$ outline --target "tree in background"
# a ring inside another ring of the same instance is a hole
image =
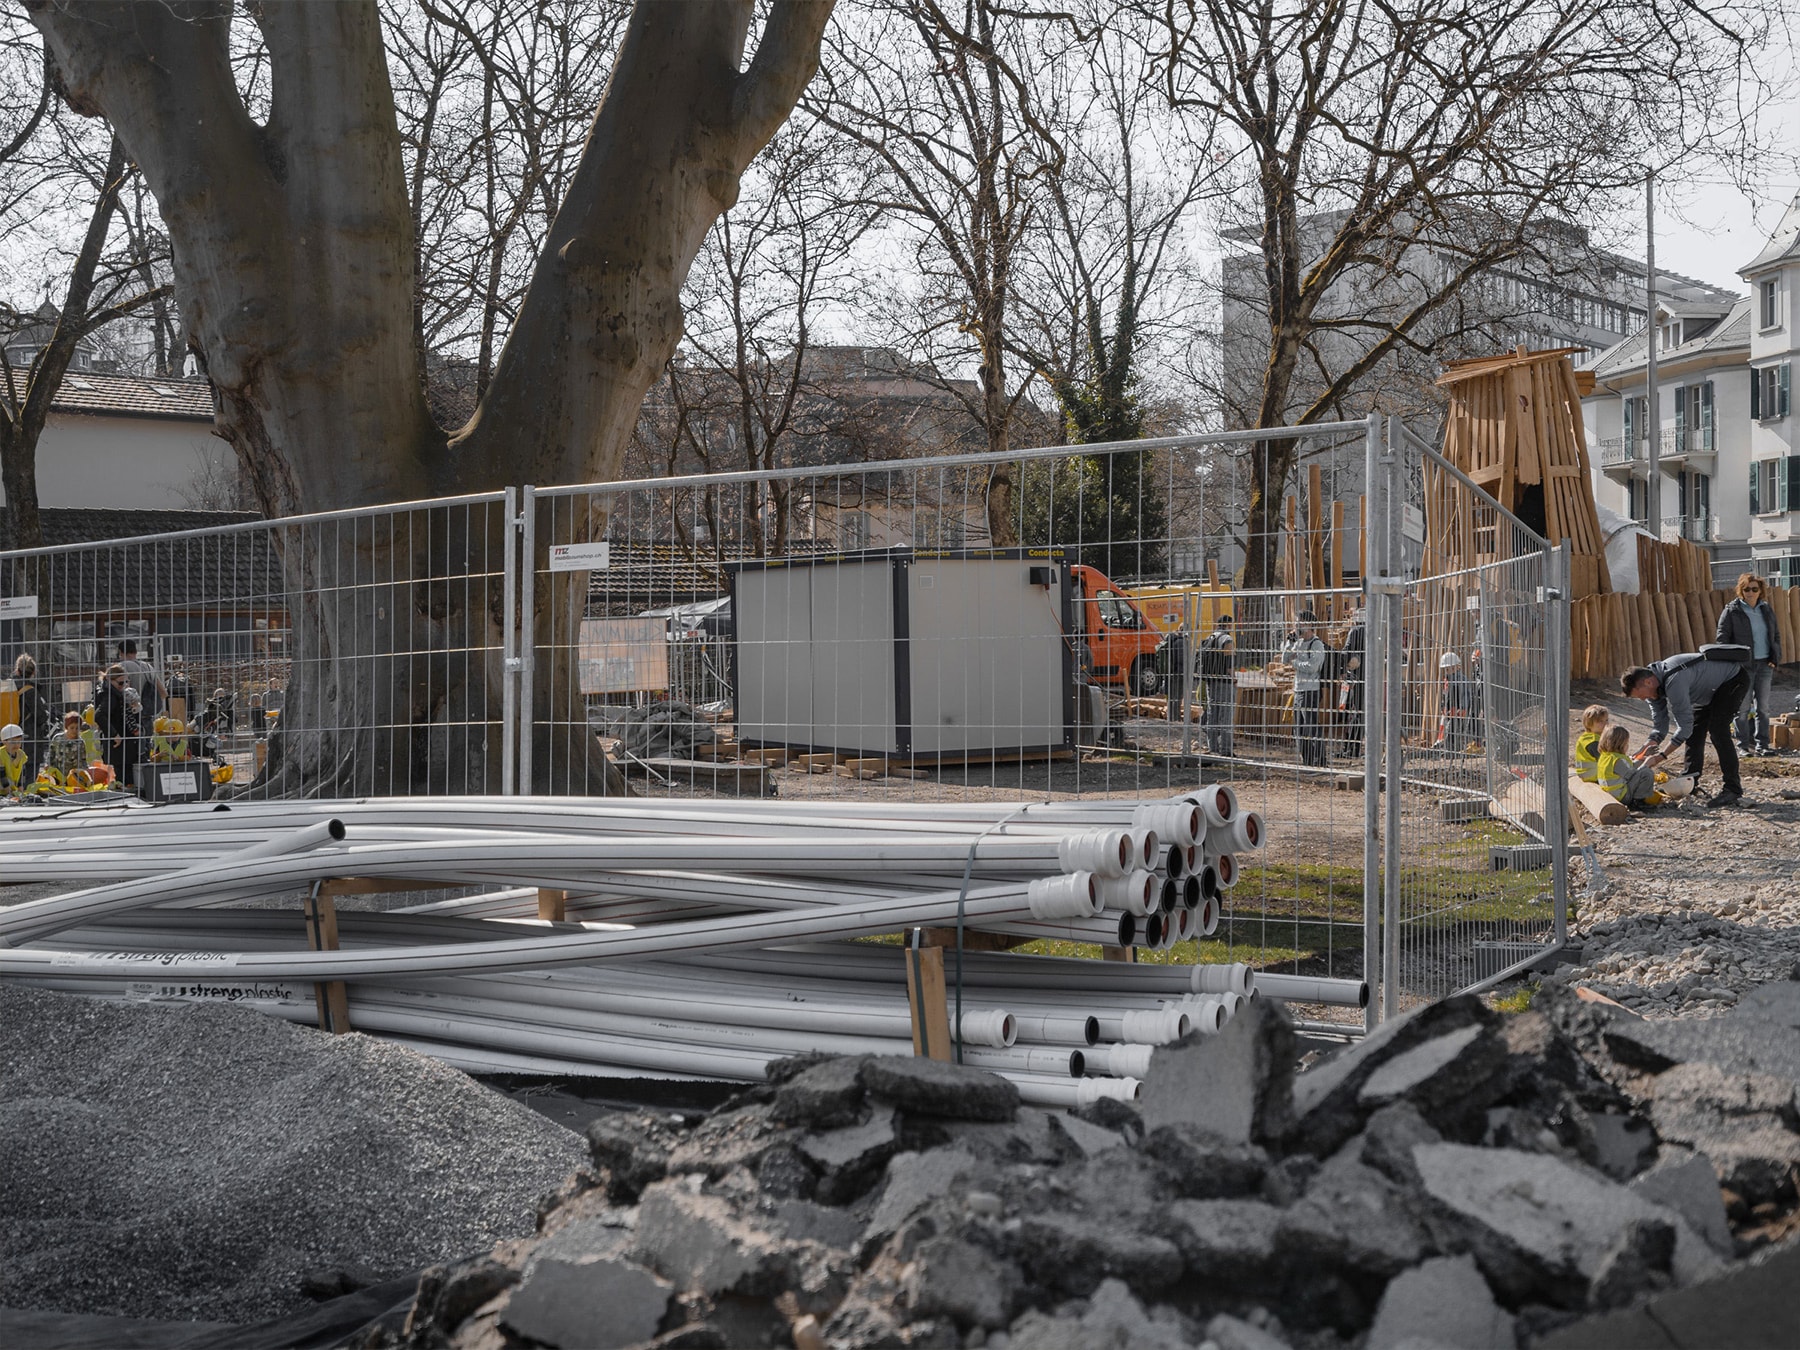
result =
[[[52,97],[52,79],[35,32],[10,12],[0,22],[0,80],[15,88],[36,90],[35,98],[12,120],[0,120],[0,237],[17,286],[31,276],[44,278],[44,304],[16,312],[0,307],[0,486],[4,486],[7,535],[14,547],[29,548],[43,544],[36,468],[38,445],[54,401],[79,351],[117,322],[148,307],[166,303],[172,288],[157,275],[166,265],[166,253],[120,202],[132,201],[138,182],[119,137],[72,116]],[[90,202],[73,257],[39,231],[44,216],[66,217]],[[31,351],[25,364],[16,366],[7,348],[24,335],[32,340],[13,349]],[[51,278],[60,283],[51,299]]]
[[[1243,395],[1229,417],[1246,428],[1311,423],[1358,410],[1360,383],[1396,354],[1421,348],[1425,333],[1485,273],[1541,249],[1566,223],[1588,220],[1642,175],[1646,160],[1703,143],[1759,96],[1748,55],[1777,9],[1763,0],[1674,7],[1651,0],[1460,0],[1406,9],[1354,0],[1272,5],[1258,0],[1141,1],[1165,28],[1164,82],[1170,104],[1217,120],[1222,147],[1233,155],[1225,232],[1253,244],[1256,257],[1243,303],[1266,339],[1239,363]],[[1270,440],[1255,452],[1244,585],[1256,589],[1273,583],[1280,505],[1296,464],[1294,442]],[[1333,305],[1356,286],[1383,303]]]
[[[1028,368],[1015,377],[1007,362],[1017,269],[1061,148],[1037,114],[1040,86],[1049,87],[1053,76],[1038,38],[1042,24],[995,0],[967,0],[951,6],[931,0],[860,3],[836,28],[825,71],[807,109],[865,150],[883,173],[872,202],[890,217],[919,277],[916,286],[897,284],[891,265],[872,283],[886,292],[886,315],[928,367],[950,372],[966,361],[977,373],[972,387],[944,380],[983,432],[989,452],[1005,454],[1033,374]],[[1017,542],[1012,466],[1002,464],[988,470],[985,511],[991,541],[1004,546]]]
[[[640,403],[680,336],[680,286],[715,217],[734,202],[743,170],[779,127],[815,70],[829,0],[774,0],[746,64],[752,0],[635,7],[625,27],[605,90],[485,389],[468,421],[448,432],[434,422],[420,375],[417,238],[379,12],[373,0],[325,5],[273,0],[238,13],[229,3],[31,3],[72,108],[107,117],[144,173],[173,241],[178,302],[202,350],[220,403],[218,424],[270,516],[495,488],[522,480],[550,483],[616,476]],[[394,532],[412,541],[288,561],[296,672],[265,789],[330,793],[352,765],[375,769],[377,790],[406,790],[413,781],[500,782],[483,744],[445,729],[498,717],[499,660],[415,678],[409,650],[500,650],[498,586],[475,587],[476,605],[448,604],[442,581],[499,544],[443,529]],[[542,792],[587,786],[605,770],[573,707],[557,716],[571,743],[535,747]],[[357,596],[337,598],[332,583],[368,568],[371,548],[384,572],[401,580],[396,613],[372,628]],[[267,114],[248,100],[233,63],[233,29],[248,24],[267,57]],[[536,663],[540,707],[571,699],[567,655]],[[553,605],[533,605],[545,625]],[[569,781],[548,781],[554,763]]]

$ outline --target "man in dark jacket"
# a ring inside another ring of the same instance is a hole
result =
[[[1362,754],[1365,696],[1366,622],[1364,611],[1358,610],[1341,648],[1342,692],[1340,705],[1344,715],[1345,737],[1343,754],[1354,758]]]
[[[106,670],[95,700],[95,717],[104,756],[123,787],[131,788],[138,755],[137,741],[131,733],[126,695],[127,675],[123,665],[114,664]]]
[[[1654,752],[1644,763],[1661,764],[1679,747],[1685,747],[1684,772],[1698,783],[1704,764],[1704,740],[1710,737],[1719,760],[1724,787],[1707,801],[1708,806],[1735,806],[1743,797],[1738,756],[1731,737],[1731,723],[1749,680],[1744,664],[1706,658],[1697,653],[1685,653],[1623,672],[1619,680],[1625,695],[1652,703],[1652,730],[1647,742]]]
[[[1736,585],[1736,597],[1721,611],[1714,640],[1746,647],[1751,651],[1746,692],[1736,723],[1737,740],[1744,753],[1764,756],[1774,753],[1771,744],[1771,702],[1773,673],[1782,658],[1781,636],[1774,610],[1768,603],[1766,583],[1754,573],[1741,573]]]

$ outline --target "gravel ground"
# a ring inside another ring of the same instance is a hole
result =
[[[1714,1015],[1733,1005],[1743,991],[1769,980],[1789,978],[1800,960],[1800,755],[1742,761],[1746,796],[1739,808],[1707,810],[1699,799],[1720,784],[1715,758],[1709,745],[1702,791],[1678,807],[1664,807],[1607,830],[1589,825],[1588,834],[1610,887],[1602,898],[1578,902],[1576,930],[1584,941],[1583,962],[1564,974],[1651,1018]],[[1631,729],[1634,749],[1649,729],[1648,706],[1588,686],[1576,691],[1572,720],[1588,702],[1602,702]],[[1777,679],[1776,707],[1787,707],[1800,678],[1790,666]],[[1577,865],[1572,885],[1579,892],[1585,870]]]
[[[241,1323],[308,1306],[299,1289],[302,1273],[336,1266],[381,1279],[485,1250],[498,1239],[532,1233],[538,1199],[561,1185],[586,1156],[579,1136],[432,1060],[360,1035],[328,1036],[239,1008],[114,1003],[0,985],[0,1278],[0,1306]]]

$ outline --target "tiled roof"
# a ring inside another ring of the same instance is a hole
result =
[[[68,371],[51,405],[54,412],[212,422],[214,415],[214,400],[210,384],[205,379],[164,379],[88,371]]]
[[[285,608],[281,569],[268,530],[257,529],[171,538],[141,538],[257,520],[256,513],[164,510],[101,510],[53,508],[41,512],[46,547],[62,546],[62,552],[25,558],[26,584],[48,600],[49,614],[66,616],[182,610],[239,611]],[[0,590],[9,593],[17,570],[0,568]],[[0,523],[0,549],[10,543]]]
[[[1800,194],[1796,194],[1762,251],[1740,269],[1740,275],[1747,275],[1754,271],[1800,257]]]
[[[1675,348],[1658,352],[1658,365],[1678,362],[1707,352],[1724,351],[1741,346],[1748,350],[1751,301],[1740,298],[1721,321],[1707,333]],[[1597,376],[1604,377],[1641,369],[1645,364],[1645,331],[1639,330],[1603,352],[1589,369]]]

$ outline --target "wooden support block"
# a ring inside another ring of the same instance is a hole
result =
[[[929,775],[928,771],[901,766],[889,766],[886,771],[887,776],[893,778],[918,781],[927,779]]]
[[[888,761],[886,757],[880,756],[870,757],[847,757],[842,761],[842,765],[853,770],[881,770],[886,768]]]
[[[834,772],[836,776],[857,779],[874,779],[881,776],[879,770],[853,767],[849,764],[839,764],[834,766]]]
[[[561,889],[539,888],[537,894],[537,915],[540,920],[559,923],[566,922],[567,892]]]
[[[1107,945],[1102,947],[1102,956],[1104,960],[1131,963],[1137,963],[1137,953],[1135,947],[1120,947]]]
[[[313,951],[339,951],[339,939],[334,899],[322,883],[306,898],[305,907],[309,947]],[[319,1028],[330,1033],[342,1034],[351,1031],[348,1011],[346,986],[342,981],[314,982]]]
[[[793,752],[786,748],[766,748],[743,751],[742,758],[746,763],[778,766],[787,763]]]
[[[429,880],[390,878],[339,877],[322,880],[319,884],[321,895],[328,897],[372,894],[379,894],[438,889],[455,884]]]
[[[1574,775],[1569,775],[1569,792],[1601,826],[1621,825],[1630,817],[1626,805],[1614,798],[1596,783],[1589,783]]]
[[[913,947],[909,945],[905,949],[907,984],[915,1056],[945,1061],[951,1060],[951,1042],[942,947]]]
[[[986,952],[1003,952],[1036,940],[1022,935],[985,932],[964,927],[962,947],[965,951]],[[954,948],[956,944],[956,931],[954,927],[928,927],[923,930],[923,945],[935,948]]]
[[[834,753],[814,753],[797,755],[789,764],[790,769],[803,773],[826,772],[835,764],[837,757]]]

